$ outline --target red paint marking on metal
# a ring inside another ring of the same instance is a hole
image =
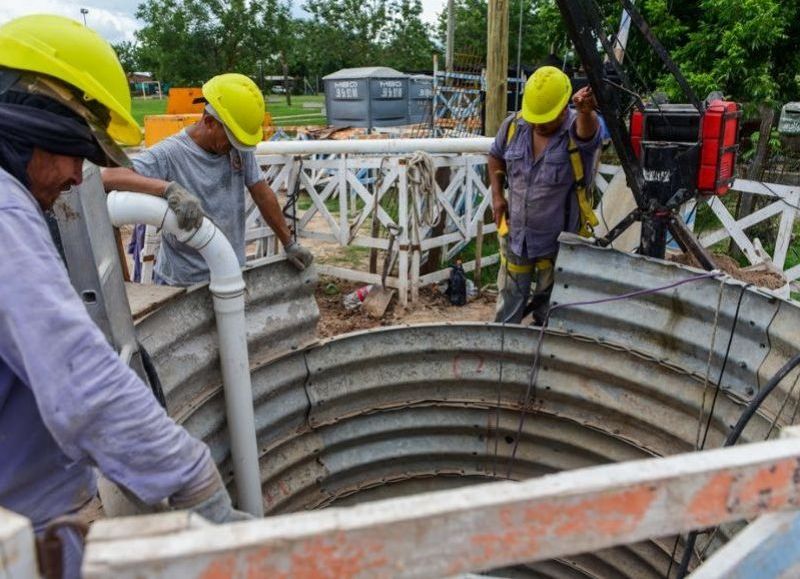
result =
[[[460,379],[461,378],[459,368],[460,353],[453,357],[452,367],[452,371],[453,375],[456,379]]]
[[[499,520],[495,525],[487,522],[486,527],[498,529],[496,533],[483,533],[474,535],[469,539],[475,550],[464,560],[454,559],[448,570],[448,574],[454,575],[466,569],[484,569],[499,557],[517,556],[521,554],[528,555],[537,551],[540,534],[539,525],[524,529],[520,529],[521,524],[517,520],[520,514],[517,508],[508,507],[500,510],[497,516]]]
[[[557,537],[564,538],[585,533],[587,528],[594,528],[601,533],[614,536],[629,533],[639,524],[653,501],[656,492],[654,487],[640,486],[628,490],[611,493],[579,501],[571,505],[559,505],[547,506],[553,510],[552,516],[558,522],[553,532]]]
[[[586,536],[590,529],[593,534],[601,533],[607,536],[617,536],[631,533],[641,522],[656,497],[656,487],[640,486],[617,492],[611,492],[595,497],[556,500],[522,510],[511,507],[502,509],[498,515],[500,523],[489,527],[498,529],[497,533],[480,533],[472,536],[470,540],[475,549],[473,556],[468,557],[469,566],[463,567],[461,562],[455,562],[449,572],[456,573],[465,569],[478,569],[493,565],[499,561],[524,558],[533,559],[544,543],[561,542],[572,537]]]
[[[454,378],[461,379],[460,365],[462,357],[466,358],[475,359],[477,362],[474,371],[477,374],[482,374],[485,363],[485,359],[483,355],[479,354],[467,354],[463,355],[460,353],[454,356],[452,364],[452,371]]]
[[[793,481],[797,470],[797,464],[795,460],[786,460],[768,468],[761,468],[751,476],[736,485],[736,497],[741,503],[757,505],[759,510],[776,509],[787,504],[788,500],[796,494],[798,489],[794,487],[798,484]]]
[[[329,579],[361,575],[373,577],[390,576],[387,566],[388,561],[381,542],[365,540],[349,536],[341,531],[334,535],[301,541],[297,544],[284,547],[262,547],[247,555],[247,579],[269,578],[274,579]]]
[[[199,574],[199,579],[228,579],[236,575],[237,561],[235,555],[231,554],[221,556],[215,559],[208,565],[206,569]]]
[[[477,356],[478,360],[478,364],[475,370],[476,374],[480,374],[483,372],[483,368],[485,363],[484,357],[482,355],[478,354]]]
[[[263,547],[247,554],[246,559],[247,579],[259,579],[268,577],[275,579],[286,576],[285,573],[278,572],[269,565],[264,563],[269,559],[272,550],[268,547]]]
[[[730,472],[724,471],[713,475],[694,495],[690,501],[687,511],[688,518],[696,520],[699,525],[704,526],[714,524],[719,518],[719,513],[727,511],[729,498],[734,478]]]

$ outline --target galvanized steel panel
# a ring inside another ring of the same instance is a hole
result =
[[[210,397],[221,382],[215,321],[210,293],[205,284],[193,287],[136,323],[137,337],[150,354],[157,368],[167,399],[168,408],[179,420],[193,411],[204,398]],[[307,344],[314,339],[319,312],[314,296],[316,277],[313,268],[300,273],[284,259],[276,262],[245,270],[247,335],[251,364]]]
[[[570,333],[621,345],[701,376],[706,373],[720,289],[722,293],[711,362],[710,381],[716,385],[734,322],[736,306],[744,284],[725,276],[718,279],[705,279],[649,295],[598,305],[556,308],[551,317],[551,327]],[[573,236],[562,236],[561,249],[557,260],[555,282],[552,305],[607,299],[623,294],[661,287],[704,274],[699,270],[590,245]],[[758,372],[770,348],[768,330],[776,316],[780,300],[753,289],[745,289],[721,388],[744,400],[750,399],[758,388]]]
[[[266,511],[276,513],[403,494],[422,488],[453,487],[455,476],[471,482],[504,477],[516,436],[540,331],[534,328],[488,324],[449,324],[387,328],[347,335],[288,352],[253,367],[253,386]],[[653,455],[667,455],[694,449],[703,394],[703,383],[720,282],[708,279],[664,293],[591,308],[556,310],[541,347],[540,368],[511,475],[518,478]],[[191,431],[210,443],[214,458],[229,478],[229,452],[221,393],[210,369],[179,374],[170,366],[173,353],[200,355],[210,342],[211,324],[191,293],[170,306],[174,313],[140,325],[156,348],[158,365],[166,368],[171,381],[167,389],[175,414]],[[753,395],[747,389],[763,384],[795,350],[800,312],[796,306],[746,289],[723,388],[728,393],[717,400],[707,447],[718,447],[741,413],[741,399]],[[698,271],[565,241],[559,258],[554,301],[560,303],[596,299],[663,285],[697,275]],[[531,576],[573,576],[573,571],[594,576],[659,577],[665,572],[672,544],[664,540],[529,567],[524,572]],[[741,286],[725,280],[710,379],[715,382],[728,337]],[[745,431],[745,440],[763,439],[796,374],[792,375]],[[272,351],[273,338],[253,332],[254,360]],[[308,305],[299,305],[293,314],[287,317],[299,321]],[[263,327],[271,315],[261,312],[256,326]]]

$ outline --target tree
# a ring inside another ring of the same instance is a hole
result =
[[[509,44],[510,66],[516,66],[516,60],[520,20],[520,8],[522,8],[522,25],[521,62],[524,67],[534,66],[552,54],[562,57],[569,51],[570,45],[560,12],[554,0],[511,0],[509,7]],[[487,12],[487,0],[456,0],[454,5],[456,25],[454,42],[455,52],[479,56],[483,62],[486,56]],[[438,24],[438,36],[442,46],[446,41],[446,10],[439,15]]]
[[[197,85],[217,74],[225,72],[239,72],[253,77],[257,72],[257,62],[266,55],[273,56],[281,33],[276,26],[279,16],[287,11],[286,6],[277,0],[264,0],[257,2],[242,0],[146,0],[137,10],[137,18],[145,22],[145,26],[135,33],[140,45],[139,56],[141,65],[151,69],[163,81],[179,84]]]
[[[364,66],[380,64],[381,46],[386,40],[386,27],[388,11],[387,0],[307,0],[303,8],[311,14],[313,23],[307,30],[317,35],[311,39],[315,55],[330,62],[337,62],[344,66]]]
[[[386,65],[403,71],[426,70],[431,67],[434,45],[428,33],[427,26],[421,21],[422,5],[420,0],[399,0],[391,5],[386,34],[387,39],[383,51],[384,56],[383,61]]]
[[[713,90],[719,90],[733,99],[754,104],[786,100],[795,95],[798,88],[796,73],[800,68],[800,56],[797,51],[798,15],[797,3],[777,0],[742,0],[734,10],[729,2],[721,0],[701,0],[682,10],[671,14],[666,8],[666,0],[649,0],[645,6],[656,34],[666,38],[676,60],[692,86],[701,98]],[[674,99],[682,98],[673,79],[668,75],[662,73],[657,82]]]
[[[138,48],[136,44],[130,41],[123,41],[112,45],[112,47],[116,53],[122,67],[126,74],[130,74],[141,69],[138,67]]]

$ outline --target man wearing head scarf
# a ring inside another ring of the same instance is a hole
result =
[[[20,18],[0,26],[0,244],[3,248],[0,270],[0,506],[28,517],[40,536],[55,517],[77,514],[96,494],[95,469],[149,505],[166,500],[174,508],[193,510],[215,522],[225,522],[245,516],[235,511],[206,445],[194,438],[167,416],[148,388],[118,356],[92,321],[74,290],[48,230],[44,215],[64,190],[81,183],[84,158],[104,167],[129,164],[116,141],[138,144],[141,132],[131,116],[127,80],[111,47],[95,33],[76,22],[59,16],[38,15]],[[64,576],[78,577],[82,547],[76,534],[62,533]],[[170,202],[178,211],[182,227],[191,227],[202,216],[196,199],[184,198]]]
[[[254,82],[242,74],[228,73],[215,76],[203,85],[204,114],[198,123],[142,152],[133,161],[133,170],[122,168],[108,169],[103,172],[103,181],[107,191],[115,189],[157,194],[165,191],[174,195],[198,196],[205,214],[225,235],[236,252],[240,265],[245,266],[245,188],[249,192],[265,221],[273,230],[284,246],[287,258],[297,269],[303,270],[313,261],[312,254],[292,238],[277,199],[262,175],[254,154],[256,145],[263,139],[264,97]],[[162,284],[183,286],[209,281],[209,268],[198,251],[179,241],[174,235],[164,232],[155,267],[155,281]]]

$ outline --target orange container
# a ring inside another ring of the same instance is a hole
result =
[[[176,134],[184,128],[194,124],[201,118],[202,114],[168,114],[166,115],[153,115],[144,117],[145,146],[150,147],[172,135]]]
[[[203,114],[167,114],[165,115],[153,115],[145,116],[144,121],[145,145],[149,147],[179,132],[184,128],[192,125],[199,121]],[[265,113],[263,124],[264,140],[270,137],[274,132],[271,115],[269,113]]]
[[[166,114],[170,115],[189,114],[197,114],[203,112],[204,102],[194,103],[194,100],[202,97],[202,89],[198,87],[194,88],[171,88],[169,92],[167,106]]]

